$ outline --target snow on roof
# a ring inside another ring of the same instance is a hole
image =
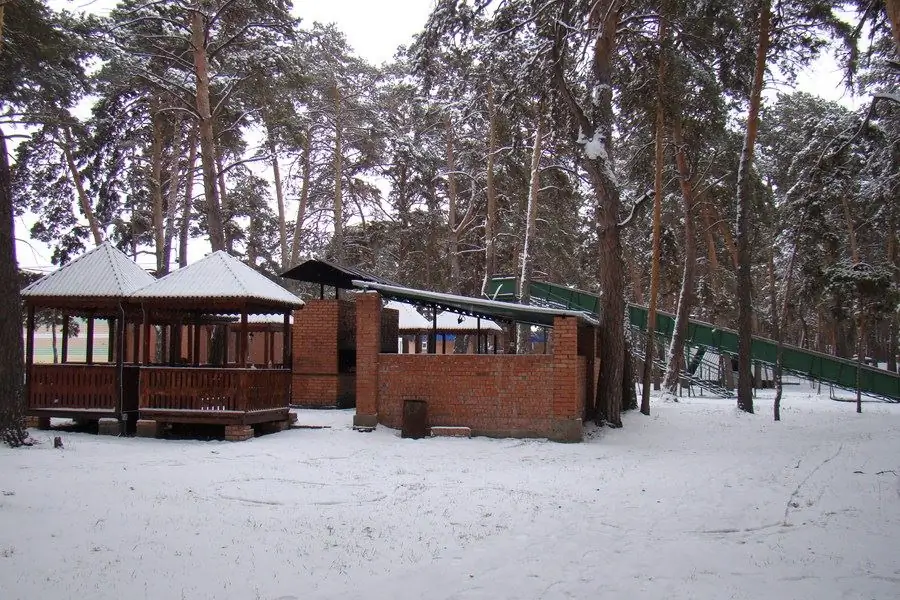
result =
[[[399,330],[422,330],[431,329],[432,323],[419,313],[412,304],[395,301],[391,301],[386,304],[386,308],[399,311]]]
[[[502,331],[502,327],[493,321],[488,319],[480,319],[480,328],[477,318],[446,311],[437,314],[437,329],[444,331],[476,331],[479,329],[483,331],[491,330],[498,331]]]
[[[127,297],[137,290],[154,282],[154,278],[123,253],[109,243],[103,243],[23,289],[22,295],[26,297],[105,298],[122,298]]]
[[[284,321],[284,318],[282,314],[248,314],[247,320],[248,324],[272,324],[283,325]],[[218,315],[226,319],[232,319],[239,324],[242,315],[235,313],[229,313],[227,314]],[[293,314],[289,318],[289,322],[293,324]]]
[[[218,251],[194,263],[169,274],[138,291],[133,297],[138,300],[153,299],[225,299],[254,301],[259,303],[298,307],[304,304],[299,298],[241,261],[224,251]]]

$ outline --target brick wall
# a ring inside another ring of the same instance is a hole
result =
[[[404,399],[421,399],[428,403],[428,426],[468,426],[477,435],[524,437],[550,437],[552,427],[554,361],[552,355],[395,355],[381,354],[378,358],[378,421],[390,427],[400,428]]]
[[[336,406],[339,394],[338,361],[338,337],[339,301],[332,299],[308,300],[303,309],[294,312],[294,316],[291,339],[292,347],[292,404],[304,406]]]

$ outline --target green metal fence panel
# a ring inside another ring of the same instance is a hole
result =
[[[857,388],[857,369],[859,369],[860,388],[864,393],[900,401],[900,375],[868,366],[860,366],[854,361],[836,357],[788,345],[782,345],[782,365],[784,370],[840,387],[853,390]],[[568,309],[580,310],[600,314],[600,297],[591,293],[550,283],[534,281],[529,285],[529,294],[533,300],[556,305]],[[686,345],[712,349],[721,354],[737,356],[738,338],[736,331],[700,321],[690,320],[686,337]],[[776,363],[777,345],[773,340],[754,336],[751,345],[751,359],[771,366]],[[493,279],[488,287],[492,298],[496,292],[498,299],[516,298],[516,280],[512,277]],[[641,331],[647,331],[648,309],[640,305],[628,304],[628,316],[631,327]],[[657,312],[655,333],[662,338],[671,339],[674,330],[675,317],[669,313]]]

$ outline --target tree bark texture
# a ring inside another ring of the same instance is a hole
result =
[[[190,227],[193,199],[193,191],[196,157],[198,129],[196,123],[192,128],[189,138],[188,158],[186,167],[185,178],[185,186],[184,203],[182,207],[182,214],[181,227],[179,231],[179,252],[178,263],[181,268],[187,266],[187,256],[190,233]]]
[[[163,172],[164,116],[159,111],[159,103],[158,98],[152,98],[151,104],[152,139],[151,146],[151,168],[150,185],[152,204],[152,221],[156,259],[156,271],[158,275],[165,274],[166,270],[163,265],[163,251],[165,234],[164,228]]]
[[[207,19],[200,8],[194,8],[191,21],[193,54],[196,79],[196,106],[199,118],[200,149],[206,210],[207,224],[211,248],[214,252],[226,249],[225,230],[216,178],[216,156],[213,126],[213,117],[211,113],[206,40],[206,29]]]
[[[526,224],[521,261],[520,286],[520,302],[527,305],[530,301],[529,286],[532,276],[532,266],[531,247],[535,233],[540,185],[540,162],[542,151],[543,125],[543,106],[539,106],[537,110],[537,117],[531,164],[529,195],[526,212]],[[517,342],[517,353],[522,354],[526,352],[529,338],[530,325],[520,324],[518,329]]]
[[[334,255],[339,260],[343,260],[343,209],[342,186],[342,134],[341,101],[340,90],[335,82],[334,91],[335,113],[335,135],[334,158],[335,181],[334,192],[334,235],[333,239],[334,245]]]
[[[640,410],[643,415],[650,415],[650,388],[651,378],[654,367],[654,356],[656,333],[656,322],[660,273],[661,215],[663,184],[665,125],[665,109],[664,102],[667,42],[668,36],[667,3],[663,2],[663,14],[659,21],[659,63],[658,68],[655,137],[654,205],[653,210],[651,272],[644,365],[642,377],[642,393]]]
[[[311,175],[310,136],[312,135],[311,130],[308,126],[305,129],[302,142],[302,174],[300,199],[295,222],[293,236],[291,244],[291,254],[290,267],[299,263],[299,253],[303,223],[305,221]]]
[[[25,405],[22,326],[21,307],[14,233],[14,215],[11,188],[11,175],[8,158],[5,133],[0,129],[0,440],[11,446],[19,446],[27,440],[27,433],[24,428]]]
[[[496,249],[495,245],[497,212],[497,203],[494,179],[494,167],[497,138],[496,125],[496,109],[494,101],[492,86],[489,82],[487,93],[489,125],[486,173],[486,198],[487,202],[485,220],[485,272],[482,287],[482,295],[487,292],[488,283],[495,273],[496,269]]]
[[[277,146],[274,141],[271,132],[269,134],[269,144],[270,148],[274,183],[277,205],[279,224],[279,234],[281,258],[281,266],[282,270],[287,270],[289,266],[290,256],[288,243],[284,196],[277,150]]]
[[[62,126],[64,141],[62,148],[65,160],[74,184],[81,209],[87,220],[91,231],[94,243],[98,246],[103,243],[103,235],[92,208],[91,202],[84,187],[83,179],[81,173],[76,164],[71,151],[73,144],[69,127],[66,125]]]
[[[752,233],[751,199],[750,181],[761,103],[761,95],[765,73],[770,30],[771,0],[763,0],[759,20],[759,34],[745,135],[738,168],[737,187],[737,243],[738,265],[737,290],[738,310],[738,408],[747,412],[753,413],[753,398],[751,366],[751,348],[753,329],[751,258],[750,240]]]
[[[664,387],[668,393],[676,394],[681,370],[684,364],[684,346],[689,318],[693,303],[695,276],[697,256],[696,235],[693,220],[694,203],[690,169],[688,165],[680,118],[676,117],[672,125],[676,163],[682,195],[682,201],[684,217],[684,265],[681,290],[679,296],[673,335],[669,350],[667,368],[664,380]]]
[[[461,273],[459,255],[459,237],[460,229],[457,222],[458,198],[458,191],[456,183],[456,163],[454,141],[453,122],[451,117],[447,116],[445,120],[447,163],[448,205],[448,251],[450,263],[450,289],[452,293],[459,294],[460,290]]]
[[[172,150],[168,162],[168,182],[166,190],[165,211],[165,220],[163,238],[162,261],[162,273],[167,274],[170,270],[173,240],[175,232],[175,221],[178,193],[182,177],[180,163],[182,146],[181,133],[181,119],[175,121],[171,145]],[[192,164],[184,166],[185,170],[194,168]],[[187,171],[185,171],[185,181],[187,181]]]

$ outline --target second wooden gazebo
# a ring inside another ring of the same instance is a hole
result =
[[[218,251],[193,264],[172,273],[143,288],[130,299],[142,308],[144,330],[140,382],[138,435],[157,436],[160,424],[193,423],[224,425],[226,438],[233,440],[247,439],[253,435],[252,425],[268,423],[278,426],[287,423],[291,388],[290,334],[291,312],[304,304],[301,300],[271,280],[225,252]],[[281,314],[282,319],[282,368],[256,368],[247,364],[249,315]],[[175,355],[165,364],[153,364],[155,353],[151,351],[149,331],[152,325],[169,328],[171,336],[187,335],[188,344],[175,343],[172,347],[188,349],[186,359]],[[229,364],[225,354],[228,327],[237,329],[237,350],[234,365]],[[222,314],[240,314],[240,322],[231,324]],[[203,332],[211,332],[211,339],[201,345]],[[204,345],[206,356],[200,352]]]

